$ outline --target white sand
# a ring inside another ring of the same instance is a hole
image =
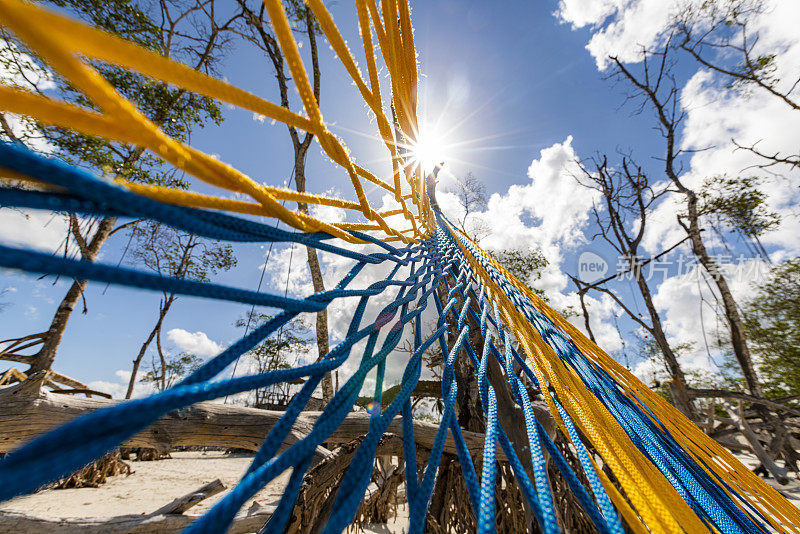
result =
[[[154,511],[171,501],[219,478],[228,489],[234,487],[252,459],[252,455],[225,455],[220,452],[173,452],[172,459],[149,462],[130,462],[134,472],[129,476],[115,476],[99,488],[48,490],[11,500],[0,505],[0,510],[9,510],[39,516],[63,518],[99,518],[133,514],[146,514]],[[264,506],[277,504],[289,477],[288,472],[281,475],[245,504],[244,510],[249,509],[255,501]],[[398,512],[399,516],[386,525],[372,525],[366,532],[373,534],[398,534],[406,531],[408,516],[407,507],[403,506]],[[769,484],[784,495],[796,506],[800,507],[800,481],[790,474],[790,483],[782,487],[772,479],[765,479]],[[200,514],[211,507],[225,495],[226,491],[202,502],[191,510],[192,515]],[[735,456],[752,469],[758,462],[753,455],[740,453]]]
[[[99,488],[48,490],[22,497],[0,504],[0,509],[56,518],[99,518],[133,514],[145,514],[153,512],[171,501],[219,478],[228,489],[234,487],[252,460],[252,455],[226,455],[220,452],[210,451],[206,452],[172,452],[172,459],[146,462],[129,462],[134,472],[129,476],[122,475],[111,478]],[[277,505],[290,474],[286,472],[275,479],[244,506],[243,510],[249,510],[254,500],[261,505]],[[401,510],[399,523],[372,526],[367,533],[405,533],[406,521]],[[212,506],[226,494],[228,490],[203,501],[189,511],[193,515],[198,515]]]

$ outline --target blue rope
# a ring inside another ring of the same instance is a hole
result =
[[[764,532],[763,527],[756,518],[745,514],[722,489],[674,440],[663,428],[657,429],[649,417],[628,398],[611,377],[601,369],[591,364],[564,332],[556,326],[542,313],[499,272],[475,250],[468,241],[465,245],[490,276],[506,293],[561,359],[569,364],[578,374],[586,385],[612,413],[634,443],[659,469],[703,521],[726,533],[750,532],[755,533]]]
[[[31,492],[78,469],[110,451],[170,412],[183,410],[195,403],[298,379],[306,380],[259,448],[241,481],[209,511],[185,530],[192,533],[224,532],[247,500],[284,471],[291,470],[289,484],[264,530],[279,533],[285,529],[303,482],[321,444],[330,439],[353,408],[369,373],[375,370],[376,378],[369,427],[340,483],[324,534],[342,533],[353,520],[371,480],[379,441],[399,414],[402,420],[406,491],[410,514],[409,533],[423,533],[429,504],[448,435],[453,441],[479,532],[495,532],[498,443],[539,528],[547,534],[559,532],[546,461],[549,456],[599,533],[621,534],[625,531],[575,426],[556,397],[553,403],[575,449],[587,488],[535,416],[527,385],[515,374],[515,363],[534,388],[543,389],[526,360],[513,346],[510,335],[443,217],[433,238],[397,248],[358,231],[350,234],[370,244],[358,251],[332,244],[330,234],[287,231],[246,218],[158,202],[17,145],[0,142],[0,165],[55,187],[58,193],[0,188],[0,205],[34,209],[156,221],[203,237],[242,243],[299,243],[355,261],[335,287],[299,299],[214,284],[159,276],[131,269],[70,259],[0,245],[0,267],[211,299],[269,307],[279,310],[273,317],[229,346],[175,386],[157,394],[91,412],[42,435],[0,460],[0,501]],[[592,364],[574,343],[482,256],[468,241],[465,248],[560,357],[610,411],[634,443],[663,474],[705,523],[725,534],[764,532],[761,514],[745,512],[725,491],[737,492],[707,472],[681,448],[658,419],[638,399],[627,396],[607,373]],[[221,379],[224,369],[300,314],[321,311],[336,300],[357,297],[346,335],[326,356],[311,364],[242,377]],[[422,374],[422,354],[437,342],[444,358],[441,391],[444,408],[426,466],[418,473],[411,396]],[[456,416],[458,391],[454,368],[459,357],[466,357],[477,375],[479,398],[487,425],[479,478]],[[325,374],[347,362],[356,346],[362,346],[359,366],[323,410],[308,434],[281,451],[295,423]],[[386,361],[413,325],[413,352],[405,364],[399,392],[388,406],[381,406]],[[503,378],[522,413],[528,442],[512,444],[499,414],[496,379]],[[368,265],[385,265],[389,273],[385,278],[360,289],[349,288]],[[432,299],[437,317],[436,330],[423,340],[423,315]],[[470,333],[483,340],[480,357],[468,339]],[[383,305],[373,318],[367,307],[377,296]],[[493,376],[498,363],[503,377]]]

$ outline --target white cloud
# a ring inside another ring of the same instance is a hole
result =
[[[124,399],[126,394],[131,374],[131,370],[118,370],[114,373],[117,380],[113,381],[98,380],[87,383],[89,389],[109,394],[116,399]],[[146,396],[156,392],[154,385],[151,383],[144,383],[137,381],[134,386],[132,394],[132,398],[138,398]]]
[[[68,223],[67,218],[59,214],[41,210],[22,210],[7,208],[1,208],[0,213],[0,242],[7,245],[25,247],[50,252],[54,252],[60,248],[62,249],[68,232]]]
[[[200,331],[192,333],[182,329],[176,328],[168,331],[167,336],[177,347],[184,351],[203,357],[210,357],[215,356],[223,349],[220,345],[209,338],[205,333]]]
[[[575,28],[582,28],[586,26],[595,26],[603,23],[605,19],[617,11],[626,0],[615,1],[611,0],[560,0],[558,9],[555,14],[561,22],[570,24]]]
[[[330,206],[318,205],[313,205],[311,208],[311,215],[316,218],[328,223],[334,224],[343,222],[345,220],[347,213],[345,209]],[[334,190],[328,190],[324,195],[335,198],[337,196]]]
[[[573,28],[592,27],[594,31],[586,48],[596,60],[598,67],[602,70],[608,65],[608,55],[618,56],[623,61],[635,60],[641,46],[651,46],[663,37],[662,31],[679,5],[685,4],[687,0],[603,0],[595,2],[591,0],[561,0],[556,15],[562,22],[572,24]]]
[[[581,228],[588,222],[589,211],[596,193],[580,185],[576,180],[579,170],[576,164],[577,156],[572,145],[572,135],[562,143],[557,143],[540,151],[540,157],[532,161],[527,171],[530,183],[512,185],[505,194],[491,194],[486,211],[475,214],[475,218],[480,220],[493,231],[480,245],[491,250],[530,248],[540,248],[550,260],[555,259],[547,253],[553,253],[558,256],[557,246],[573,247],[585,241]],[[459,217],[462,211],[454,194],[437,192],[437,198],[444,213]]]
[[[608,55],[614,55],[626,62],[638,61],[638,55],[642,47],[650,48],[666,39],[666,30],[675,14],[687,6],[698,7],[706,2],[701,0],[561,0],[555,15],[562,22],[571,24],[573,28],[591,27],[593,32],[586,48],[596,60],[598,66],[602,71],[608,64]],[[800,3],[780,0],[767,0],[764,13],[751,21],[750,28],[753,32],[761,32],[762,36],[757,49],[772,48],[777,44],[782,47],[789,47],[798,40],[796,22],[800,16]]]
[[[653,300],[655,305],[664,318],[664,327],[670,343],[673,347],[683,344],[692,344],[691,349],[685,351],[681,356],[681,363],[686,371],[715,371],[714,359],[720,364],[721,353],[715,342],[719,339],[726,344],[729,334],[722,316],[722,311],[715,298],[716,288],[701,267],[697,266],[685,274],[668,278],[659,286]],[[736,264],[730,263],[720,265],[720,270],[725,276],[737,302],[741,303],[753,296],[768,271],[768,266],[763,260],[753,259]]]

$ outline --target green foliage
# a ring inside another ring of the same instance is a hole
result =
[[[88,23],[164,55],[197,63],[208,42],[208,30],[189,2],[177,1],[161,7],[162,13],[151,13],[152,5],[131,0],[46,0],[50,4],[64,9]],[[71,164],[90,168],[138,182],[186,187],[187,183],[170,167],[154,156],[143,152],[136,147],[43,124],[28,125],[25,138],[42,138],[52,149],[54,154]],[[100,75],[141,111],[143,115],[169,135],[181,141],[187,141],[193,128],[202,126],[209,121],[219,124],[222,120],[221,109],[215,101],[123,69],[99,62],[92,62]],[[57,73],[53,72],[31,51],[6,33],[1,33],[0,40],[14,43],[4,50],[0,62],[20,88],[45,93],[57,99],[100,111],[85,95]],[[187,27],[155,24],[155,20],[164,19],[164,9],[180,10],[186,14],[182,22]],[[213,55],[203,61],[206,71],[212,62]],[[217,47],[211,46],[211,52],[216,52]]]
[[[317,20],[308,6],[303,0],[283,0],[284,8],[288,19],[294,30],[305,33],[307,32],[306,20],[307,14],[311,13],[314,32],[316,34],[322,34],[321,29]]]
[[[701,203],[700,214],[711,217],[723,223],[732,229],[741,233],[749,238],[756,238],[768,231],[776,228],[780,222],[778,215],[767,208],[766,195],[758,190],[758,179],[752,176],[746,177],[729,177],[724,175],[706,179],[699,195]]]
[[[47,0],[49,4],[71,11],[85,21],[99,28],[145,47],[162,52],[160,48],[159,28],[153,23],[148,15],[142,10],[138,4],[130,0]]]
[[[132,237],[138,243],[131,253],[134,261],[161,275],[205,282],[209,281],[210,276],[231,269],[237,262],[231,245],[202,239],[194,235],[151,221],[135,224],[131,230]]]
[[[779,264],[773,268],[766,282],[759,286],[756,296],[743,305],[747,331],[754,352],[760,361],[759,370],[767,395],[774,397],[800,394],[800,256]]]
[[[288,323],[244,355],[252,367],[251,371],[255,373],[261,373],[290,368],[298,362],[289,360],[294,355],[294,360],[309,352],[312,343],[309,329],[299,321],[295,320]],[[287,399],[291,392],[292,384],[280,383],[268,387],[255,390],[255,399],[253,404],[256,408],[267,403],[279,403]],[[240,328],[248,328],[250,332],[273,317],[260,313],[251,313],[248,317],[237,320],[235,325]]]
[[[504,249],[504,250],[493,252],[489,252],[493,259],[499,263],[519,280],[528,287],[543,300],[548,301],[548,297],[543,290],[531,287],[531,284],[541,279],[542,273],[549,263],[541,251],[537,249],[529,249],[525,250],[513,249]]]
[[[184,352],[177,355],[169,355],[165,357],[164,374],[164,379],[162,383],[161,364],[157,364],[153,359],[150,364],[147,371],[140,380],[143,383],[148,383],[153,384],[158,391],[162,391],[162,384],[166,388],[170,388],[174,383],[190,374],[200,367],[202,363],[202,359],[194,354]]]

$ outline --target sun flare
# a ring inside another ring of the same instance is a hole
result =
[[[447,160],[447,152],[448,146],[443,135],[431,129],[427,129],[423,127],[418,134],[416,140],[409,145],[409,163],[414,166],[419,166],[424,174],[431,172],[437,165]]]

